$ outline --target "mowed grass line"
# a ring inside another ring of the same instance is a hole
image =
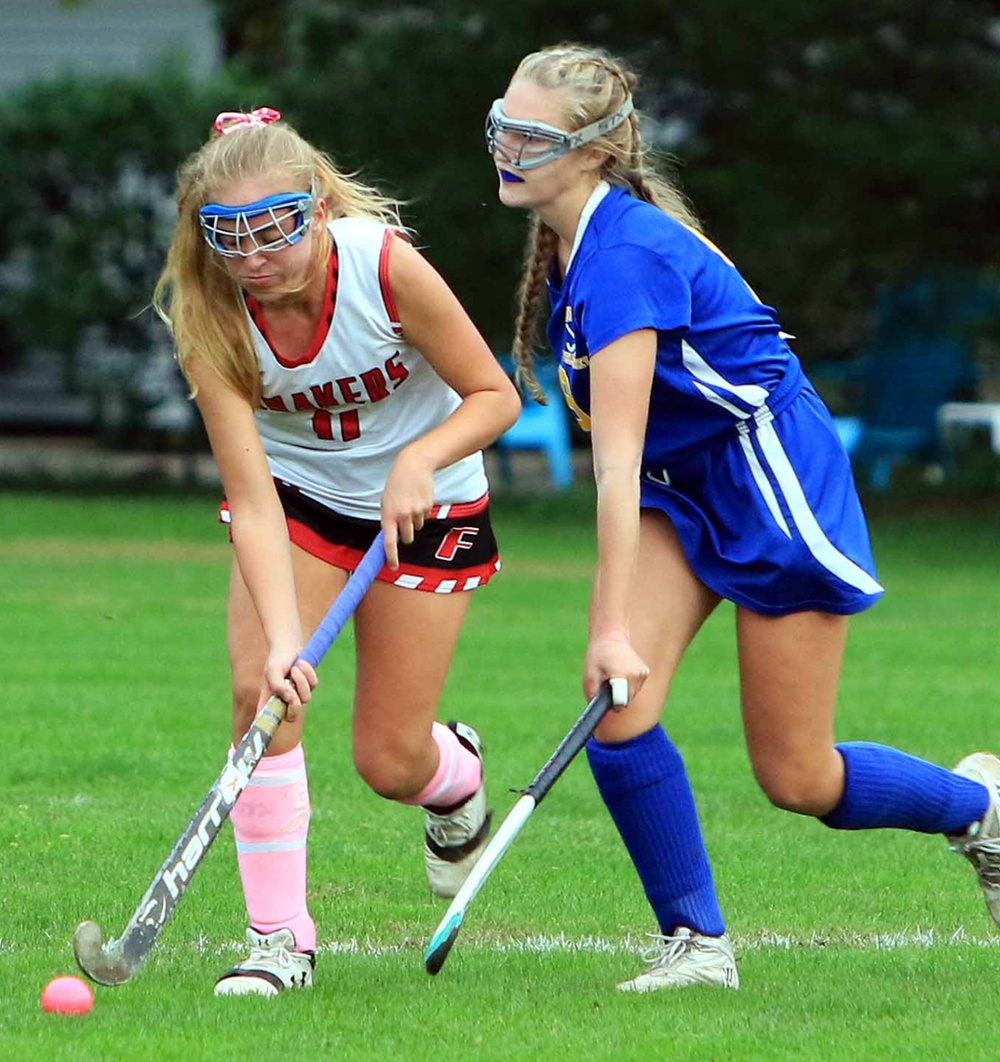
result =
[[[98,989],[95,1010],[83,1020],[42,1014],[37,997],[48,978],[72,970],[70,937],[82,917],[116,934],[222,765],[228,732],[228,683],[223,640],[228,551],[210,499],[76,499],[0,494],[0,657],[6,728],[0,772],[0,1057],[238,1059],[298,1052],[345,1059],[585,1058],[798,1059],[995,1057],[990,1039],[971,1031],[969,1016],[992,996],[1000,956],[970,868],[937,839],[898,833],[833,834],[816,822],[774,812],[753,785],[740,737],[731,608],[720,608],[685,662],[672,694],[668,724],[688,761],[731,930],[741,947],[742,991],[623,996],[612,985],[637,969],[649,912],[583,763],[574,764],[530,823],[475,904],[445,969],[433,980],[422,972],[421,953],[444,908],[428,898],[421,865],[419,813],[376,799],[357,779],[350,764],[351,638],[347,631],[324,662],[307,738],[314,808],[309,888],[322,946],[315,990],[279,1001],[213,1000],[210,983],[236,956],[245,920],[228,835],[210,855],[142,974],[122,989]],[[997,741],[999,538],[996,514],[881,515],[872,526],[887,599],[855,622],[844,676],[839,737],[886,741],[946,764]],[[593,551],[588,492],[583,488],[567,498],[496,504],[506,571],[476,597],[440,714],[474,721],[487,738],[492,803],[502,816],[582,708],[579,679]]]

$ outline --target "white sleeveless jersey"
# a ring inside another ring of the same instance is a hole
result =
[[[389,248],[394,237],[389,227],[370,219],[340,218],[328,224],[337,248],[339,274],[329,331],[317,350],[294,362],[279,358],[251,318],[250,328],[261,371],[263,402],[255,417],[273,476],[300,488],[305,494],[341,514],[364,519],[379,519],[381,495],[390,469],[400,450],[442,422],[462,401],[415,348],[404,340],[388,281]],[[481,498],[488,490],[481,451],[475,453],[434,474],[436,504],[468,502]]]

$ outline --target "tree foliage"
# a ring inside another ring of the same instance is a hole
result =
[[[853,6],[838,0],[760,0],[704,0],[696,5],[668,0],[619,0],[613,7],[574,0],[511,0],[494,6],[460,0],[320,4],[290,0],[281,5],[282,41],[241,55],[252,71],[269,79],[284,106],[307,133],[344,162],[410,198],[410,212],[434,261],[443,269],[495,342],[506,337],[525,221],[497,206],[493,171],[483,151],[482,124],[489,102],[501,93],[522,54],[567,38],[598,43],[632,60],[644,77],[637,102],[661,129],[680,132],[672,148],[681,156],[679,176],[710,231],[792,330],[806,337],[805,355],[824,355],[857,348],[878,288],[910,274],[946,268],[979,271],[991,264],[988,234],[1000,228],[1000,25],[993,0],[941,0],[933,5],[881,0]],[[239,0],[218,0],[224,18],[239,17]],[[272,64],[275,47],[289,60],[281,71]]]
[[[180,161],[201,142],[220,101],[232,98],[235,82],[227,76],[212,85],[194,85],[181,70],[165,66],[144,78],[68,76],[27,86],[7,99],[0,111],[0,316],[19,348],[46,348],[65,354],[70,378],[82,339],[89,328],[100,326],[111,343],[142,348],[149,344],[149,314],[142,315],[161,267],[175,216],[173,201],[174,173]]]
[[[637,100],[661,146],[677,152],[681,179],[713,238],[733,257],[764,300],[775,305],[806,359],[858,349],[878,288],[914,273],[992,269],[990,234],[1000,230],[1000,27],[993,0],[939,0],[933,5],[881,0],[854,5],[837,0],[702,0],[695,5],[674,0],[513,0],[487,5],[477,0],[213,0],[229,59],[210,83],[192,84],[180,70],[157,70],[142,78],[77,78],[27,87],[0,102],[0,327],[5,349],[43,346],[64,351],[71,366],[87,330],[97,321],[122,343],[149,343],[134,314],[146,304],[165,246],[171,217],[163,212],[177,164],[204,138],[215,111],[271,103],[344,167],[402,197],[422,244],[499,351],[507,342],[526,219],[499,206],[482,132],[485,113],[526,51],[570,38],[600,44],[632,60],[644,76]]]

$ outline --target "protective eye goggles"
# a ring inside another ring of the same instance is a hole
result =
[[[540,167],[606,134],[626,121],[633,110],[633,102],[630,95],[619,108],[610,115],[571,133],[540,121],[511,119],[504,112],[502,98],[494,101],[486,119],[485,130],[487,150],[491,156],[499,155],[505,163],[516,169],[528,170]]]
[[[199,210],[199,221],[205,240],[212,249],[225,258],[248,257],[260,252],[272,253],[298,243],[307,232],[315,211],[315,193],[312,187],[309,192],[280,193],[245,205],[232,206],[220,204],[207,204]]]

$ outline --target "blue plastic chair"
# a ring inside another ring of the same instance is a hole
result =
[[[505,483],[510,484],[513,478],[509,454],[514,450],[540,450],[545,455],[554,488],[564,490],[570,487],[573,481],[570,426],[565,403],[558,383],[556,366],[550,362],[538,362],[536,366],[536,376],[548,400],[548,405],[541,405],[529,396],[524,396],[522,411],[517,421],[496,443],[501,475]],[[514,367],[510,358],[501,358],[501,364],[512,376]]]
[[[974,339],[978,329],[998,312],[996,289],[967,276],[926,276],[889,290],[876,304],[872,342],[850,371],[850,378],[860,390],[859,416],[835,418],[838,432],[862,480],[877,492],[888,489],[894,465],[907,458],[935,459],[938,451],[936,412],[944,402],[970,397],[975,391]]]

